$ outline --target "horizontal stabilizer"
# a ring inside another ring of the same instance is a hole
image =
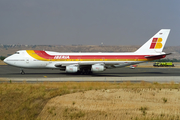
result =
[[[153,58],[162,57],[163,58],[167,55],[169,55],[173,53],[168,53],[166,54],[157,55],[149,56],[145,56],[145,58]]]

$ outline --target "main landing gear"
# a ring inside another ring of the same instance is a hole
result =
[[[24,70],[21,68],[20,70],[20,74],[25,74]]]
[[[78,70],[77,74],[84,75],[91,75],[92,73],[93,72],[89,69],[83,69],[79,71]]]

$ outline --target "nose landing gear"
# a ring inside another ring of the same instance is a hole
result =
[[[22,75],[26,73],[24,71],[21,67],[20,71],[20,75],[21,73]]]

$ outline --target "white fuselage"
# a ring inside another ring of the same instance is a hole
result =
[[[4,62],[10,65],[22,68],[47,68],[54,69],[58,69],[60,68],[55,66],[56,64],[69,65],[76,64],[85,65],[83,64],[91,65],[101,63],[103,63],[110,66],[110,65],[123,66],[121,67],[126,66],[128,65],[141,63],[149,60],[144,58],[143,60],[142,57],[143,56],[148,56],[147,54],[145,55],[141,54],[129,53],[63,53],[46,51],[47,54],[50,55],[55,56],[54,59],[44,59],[46,60],[37,59],[34,57],[29,55],[26,50],[20,50],[22,51],[18,51],[14,54],[5,59]],[[82,56],[91,56],[91,59],[87,60],[82,59]],[[69,58],[71,56],[78,56],[77,58],[73,59]],[[127,58],[124,56],[134,56],[130,59],[129,57]],[[123,56],[123,58],[115,57],[114,56]],[[113,58],[112,60],[109,56],[113,56]],[[101,56],[97,58],[97,56]],[[108,57],[108,58],[106,57],[107,55]],[[140,55],[141,57],[141,58],[139,57]],[[148,54],[151,55],[153,54]]]

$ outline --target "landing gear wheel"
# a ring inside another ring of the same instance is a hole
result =
[[[85,75],[86,72],[84,68],[81,72],[82,75]]]
[[[91,75],[92,73],[92,71],[88,69],[87,71],[87,75]]]
[[[25,74],[25,72],[23,71],[20,72],[21,74]]]
[[[89,69],[81,69],[83,70],[79,71],[81,75],[88,75],[92,74],[92,71]]]
[[[80,75],[81,73],[81,71],[79,71],[75,74]]]
[[[24,70],[22,68],[20,71],[20,74],[23,74],[21,75],[25,74]]]

